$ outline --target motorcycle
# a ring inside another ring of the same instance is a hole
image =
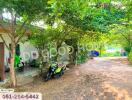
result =
[[[47,73],[45,80],[46,81],[50,80],[52,78],[58,78],[61,77],[64,73],[65,68],[66,70],[66,65],[58,66],[58,64],[51,64]]]

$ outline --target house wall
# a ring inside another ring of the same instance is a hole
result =
[[[23,59],[24,61],[28,61],[33,59],[33,53],[38,53],[36,48],[30,43],[28,42],[24,42],[26,43],[19,43],[20,45],[20,55]]]
[[[22,57],[24,61],[27,61],[32,60],[32,56],[33,52],[36,52],[37,54],[37,49],[32,45],[28,42],[24,42],[26,43],[19,43],[20,45],[20,56]],[[4,63],[6,66],[8,61],[9,55],[9,51],[5,45],[4,58]],[[10,38],[8,37],[9,36],[4,33],[3,36],[7,44],[9,45],[11,42]],[[0,42],[3,42],[1,39],[0,37]]]

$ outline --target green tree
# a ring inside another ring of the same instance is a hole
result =
[[[7,45],[6,41],[2,35],[0,35],[1,38],[10,52],[11,54],[11,62],[10,71],[11,83],[13,87],[17,86],[17,82],[16,77],[14,66],[15,50],[16,46],[20,41],[23,37],[27,36],[28,33],[30,33],[30,28],[32,28],[32,27],[31,23],[37,21],[42,16],[48,12],[46,7],[47,3],[47,1],[45,0],[38,0],[40,1],[32,0],[1,0],[0,5],[0,10],[1,14],[4,13],[8,13],[10,14],[9,18],[4,19],[6,18],[3,17],[1,21],[0,19],[0,26],[5,32],[11,40],[11,48],[9,48],[8,43]]]
[[[122,6],[118,8],[122,10],[123,13],[124,11],[123,17],[118,21],[120,22],[110,26],[113,28],[111,28],[110,33],[114,35],[115,36],[114,41],[115,41],[120,44],[121,44],[123,48],[124,48],[128,55],[129,55],[130,52],[132,47],[132,37],[131,39],[132,35],[131,33],[132,24],[132,20],[131,22],[132,18],[132,14],[131,9],[132,11],[132,5],[131,7],[132,3],[131,0],[127,0],[127,1],[124,0],[121,2]]]

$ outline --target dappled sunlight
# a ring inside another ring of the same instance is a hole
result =
[[[132,60],[132,31],[131,27],[132,23],[131,17],[132,19],[132,4],[131,0],[1,0],[0,3],[0,87],[9,89],[9,87],[14,88],[15,92],[26,92],[33,98],[30,92],[33,92],[42,94],[44,100],[132,100],[132,66],[131,68]],[[8,99],[9,96],[12,100],[12,93],[10,96],[6,95],[0,95],[0,98]],[[19,94],[18,98],[24,97]],[[27,94],[26,97],[29,99]]]
[[[24,91],[22,90],[28,91],[41,92],[43,95],[43,97],[49,100],[53,100],[54,98],[64,100],[66,99],[71,100],[116,100],[132,100],[132,79],[131,81],[132,74],[132,70],[128,70],[130,66],[129,65],[123,66],[126,63],[121,63],[121,66],[118,66],[118,58],[114,59],[116,60],[116,62],[110,59],[104,60],[104,58],[96,58],[98,59],[91,60],[84,64],[82,64],[79,66],[69,68],[69,70],[65,72],[64,76],[58,79],[53,79],[47,82],[42,81],[41,79],[37,79],[32,83],[28,84],[24,86],[19,87],[18,91]],[[48,96],[51,95],[53,96]]]
[[[130,96],[130,95],[126,89],[120,89],[119,87],[115,87],[109,84],[105,83],[104,86],[105,92],[110,93],[112,93],[114,96],[115,100],[132,100],[132,96]]]

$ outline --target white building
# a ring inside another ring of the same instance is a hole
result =
[[[26,43],[18,43],[18,48],[17,46],[18,49],[19,54],[20,52],[21,59],[22,57],[24,61],[27,61],[32,60],[32,54],[35,52],[37,52],[37,49],[32,45],[28,42],[24,42]],[[2,39],[0,37],[0,79],[1,77],[3,81],[3,76],[2,76],[4,72],[3,69],[6,67],[4,66],[8,66],[8,60],[10,56],[10,52],[9,51],[5,45]],[[7,45],[10,46],[11,42],[11,41],[7,34],[3,32],[5,31],[2,30],[2,28],[0,28],[0,35],[1,33]]]

